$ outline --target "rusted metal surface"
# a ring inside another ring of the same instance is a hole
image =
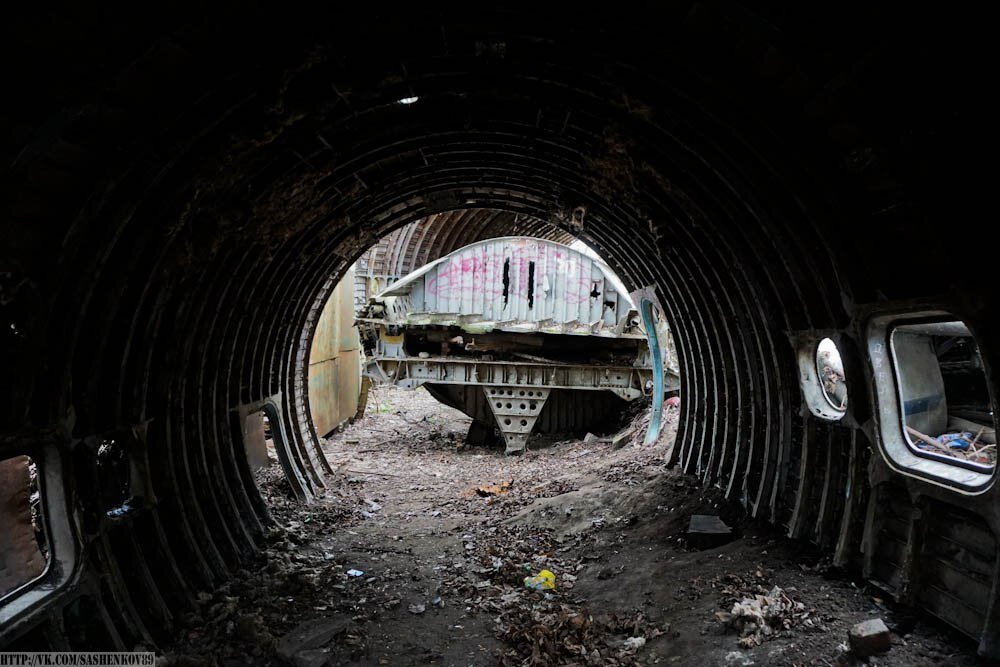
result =
[[[634,400],[648,394],[652,380],[652,368],[646,367],[559,363],[554,364],[507,361],[492,361],[454,357],[430,358],[411,357],[402,359],[376,358],[377,364],[371,363],[366,367],[366,374],[384,383],[392,383],[407,389],[413,389],[426,383],[438,385],[489,386],[529,389],[570,389],[582,391],[608,391],[627,401]],[[670,390],[679,388],[676,376],[672,376]]]
[[[16,588],[41,575],[46,565],[46,560],[37,543],[31,515],[30,496],[29,456],[17,456],[0,460],[0,598]]]
[[[357,330],[354,326],[354,308],[353,297],[354,275],[351,269],[336,286],[325,305],[317,323],[309,356],[308,379],[310,411],[316,433],[325,435],[356,414],[361,390],[361,364],[360,341]]]
[[[335,358],[312,364],[309,368],[309,377],[311,412],[316,431],[320,435],[326,435],[347,420],[355,416],[358,409],[361,386],[361,356],[358,350],[340,352]]]

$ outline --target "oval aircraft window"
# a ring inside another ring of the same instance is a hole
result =
[[[846,381],[842,359],[839,351],[833,340],[829,338],[825,338],[819,342],[816,352],[816,360],[817,372],[824,397],[833,408],[840,411],[846,410],[848,399]]]

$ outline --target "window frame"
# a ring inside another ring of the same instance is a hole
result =
[[[34,447],[5,450],[0,451],[0,457],[5,459],[21,455],[30,457],[37,467],[39,498],[47,543],[48,555],[46,565],[42,573],[0,597],[0,627],[5,627],[37,608],[40,602],[61,592],[77,571],[79,546],[71,521],[72,516],[62,472],[63,458],[61,448],[51,442]]]
[[[899,384],[898,364],[892,343],[892,334],[899,326],[960,321],[970,330],[975,345],[980,348],[978,336],[966,320],[952,312],[937,310],[884,314],[873,318],[868,325],[867,337],[869,362],[872,374],[874,409],[876,423],[875,434],[879,452],[890,467],[897,472],[966,494],[979,494],[991,488],[996,478],[998,466],[992,468],[915,448],[905,432],[902,390]],[[988,384],[990,406],[995,406],[995,398]]]
[[[38,487],[40,510],[42,514],[42,526],[46,542],[45,565],[39,574],[23,582],[5,593],[0,594],[0,608],[46,577],[52,567],[54,553],[51,551],[52,539],[48,517],[45,507],[45,477],[43,465],[36,455],[22,452],[13,452],[0,457],[0,461],[5,461],[19,457],[25,457],[36,466],[36,482]]]
[[[848,392],[848,400],[845,409],[840,409],[827,397],[820,375],[818,354],[820,342],[829,338],[834,344],[843,362],[844,358],[842,339],[842,332],[821,330],[800,334],[793,338],[795,346],[799,373],[799,383],[805,405],[813,416],[829,424],[847,423],[845,419],[851,409],[852,402],[851,398],[850,381],[845,375],[845,386]]]

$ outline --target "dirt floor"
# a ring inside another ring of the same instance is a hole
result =
[[[616,450],[609,439],[539,438],[533,450],[518,458],[463,445],[469,418],[436,402],[423,390],[382,389],[373,393],[366,416],[328,439],[325,451],[335,471],[324,497],[309,506],[294,503],[277,464],[260,471],[259,482],[277,523],[260,570],[244,572],[221,592],[203,595],[202,610],[181,620],[185,628],[160,665],[652,665],[977,665],[973,643],[930,618],[891,606],[877,590],[834,569],[808,546],[784,538],[770,528],[740,522],[738,515],[720,506],[718,494],[662,464],[676,431],[676,413],[671,407],[663,434],[654,446],[641,445],[645,414],[635,415],[636,436]],[[847,651],[847,630],[857,622],[881,617],[893,632],[891,650],[862,661]],[[691,514],[718,514],[735,528],[735,540],[699,551],[685,536]],[[554,589],[532,590],[525,584],[544,569],[554,574]],[[740,615],[759,612],[763,602],[765,619]]]

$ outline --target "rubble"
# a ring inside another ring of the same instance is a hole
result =
[[[481,497],[489,497],[501,495],[508,493],[513,482],[513,480],[512,480],[495,485],[486,485],[477,487],[473,490],[475,494]]]
[[[881,618],[875,618],[853,625],[848,634],[849,643],[852,651],[860,658],[887,651],[891,648],[891,633]]]
[[[646,641],[645,637],[630,637],[623,642],[623,645],[626,650],[636,651],[641,648],[645,645]]]
[[[995,443],[995,433],[992,438],[988,435],[986,427],[962,420],[966,424],[978,427],[975,433],[968,431],[945,432],[935,438],[906,425],[906,431],[910,435],[913,446],[919,449],[984,465],[995,465],[997,457],[997,447]],[[990,445],[989,440],[994,440]]]
[[[328,643],[337,635],[345,631],[349,624],[349,620],[332,618],[320,618],[303,622],[281,638],[278,642],[276,653],[278,657],[292,664],[299,664],[298,655],[304,651],[321,647]]]
[[[631,443],[634,436],[635,430],[633,427],[629,427],[614,435],[612,439],[612,449],[619,449]]]
[[[719,620],[736,628],[740,634],[739,646],[748,648],[759,645],[779,631],[790,629],[797,621],[807,618],[809,613],[803,603],[794,601],[779,586],[774,586],[769,592],[748,597],[734,604],[730,612],[717,612]]]
[[[872,616],[872,600],[844,582],[830,589],[832,573],[775,545],[753,547],[753,530],[731,520],[741,537],[719,552],[694,550],[685,537],[692,515],[715,515],[721,494],[665,466],[675,422],[669,411],[663,439],[651,446],[642,445],[644,412],[629,415],[637,433],[631,445],[615,451],[607,439],[589,443],[567,436],[553,438],[545,451],[514,459],[481,447],[459,448],[467,424],[420,392],[395,391],[379,400],[386,408],[359,421],[331,439],[324,449],[338,473],[328,477],[326,491],[308,506],[296,503],[278,465],[261,470],[257,480],[274,517],[257,570],[237,572],[232,582],[213,592],[198,593],[198,608],[178,618],[178,639],[165,649],[165,665],[388,665],[457,664],[562,666],[613,665],[680,664],[727,664],[726,655],[736,649],[755,665],[823,664],[852,624]],[[888,654],[888,666],[919,664],[929,655],[950,656],[921,629],[906,636],[909,644]],[[288,637],[306,621],[338,620],[331,636],[292,645]],[[719,625],[712,614],[745,602],[765,619],[770,634],[748,616]],[[773,597],[775,587],[807,608],[778,611],[780,605],[760,601],[756,596]],[[525,587],[524,579],[545,570],[552,573],[557,587],[540,591]],[[725,636],[731,624],[747,631],[743,648]],[[381,473],[358,478],[346,471],[354,468]],[[474,489],[505,488],[504,494],[480,495]],[[371,502],[382,507],[370,517]]]
[[[524,664],[539,665],[642,665],[636,655],[637,651],[645,645],[647,636],[654,638],[665,634],[665,630],[651,624],[641,615],[622,618],[612,614],[595,617],[585,608],[578,608],[551,600],[542,599],[529,606],[511,603],[498,619],[499,633],[512,647],[503,654],[499,664],[505,667]],[[617,638],[636,629],[646,633],[643,637]]]
[[[298,652],[295,656],[293,660],[294,667],[324,667],[329,664],[330,654],[329,650],[317,649],[311,649]]]

